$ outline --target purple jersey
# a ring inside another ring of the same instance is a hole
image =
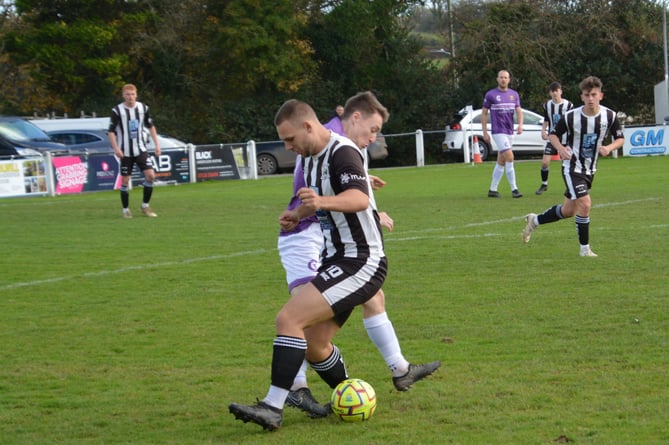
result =
[[[343,125],[341,120],[339,116],[335,116],[326,123],[325,122],[324,127],[332,131],[337,134],[342,135],[344,135]]]
[[[293,194],[286,210],[293,210],[299,206],[302,202],[296,196],[299,189],[306,186],[304,179],[304,175],[302,165],[302,157],[298,155],[296,159],[296,163],[293,176]],[[281,228],[280,236],[285,236],[300,232],[304,230],[310,225],[314,223],[318,223],[318,219],[314,214],[312,216],[302,219],[294,229],[290,231],[285,231]]]
[[[484,98],[483,104],[483,108],[487,108],[490,112],[491,128],[491,134],[503,134],[512,135],[514,132],[514,115],[515,109],[521,106],[519,96],[515,90],[509,89],[505,91],[496,88],[487,92]]]

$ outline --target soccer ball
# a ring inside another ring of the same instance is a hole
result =
[[[360,422],[370,419],[374,413],[376,408],[376,395],[372,386],[366,382],[360,379],[348,379],[341,382],[333,391],[331,397],[331,405],[333,413],[342,420],[350,422]]]

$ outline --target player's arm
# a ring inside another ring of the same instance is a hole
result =
[[[290,231],[294,229],[299,223],[303,219],[307,217],[312,215],[314,212],[306,208],[301,209],[299,208],[303,206],[298,206],[298,208],[290,210],[286,210],[280,215],[279,220],[279,224],[281,228],[285,231]]]
[[[567,132],[567,128],[566,119],[562,118],[564,119],[560,119],[553,130],[549,135],[549,140],[552,146],[556,149],[562,160],[567,160],[571,158],[571,148],[567,146],[562,145],[561,141],[562,135]]]
[[[484,140],[487,142],[491,141],[490,140],[487,127],[488,115],[488,108],[487,108],[483,105],[481,112],[481,122]]]
[[[118,158],[123,158],[123,153],[119,148],[115,130],[119,122],[118,116],[113,112],[110,121],[110,125],[108,129],[108,135],[111,147],[112,147],[113,151]]]
[[[354,213],[365,210],[369,205],[369,198],[367,194],[360,190],[355,188],[349,188],[333,196],[320,196],[314,190],[307,188],[298,189],[297,197],[301,200],[302,204],[298,209],[304,206],[313,212],[317,210],[335,211],[345,213]]]
[[[518,105],[515,109],[516,112],[518,117],[517,120],[518,121],[517,134],[522,134],[523,130],[523,122],[524,116],[523,118],[522,108]]]
[[[377,190],[385,186],[387,182],[378,177],[370,174],[368,174],[368,176],[370,180],[370,184],[373,190]]]
[[[153,140],[155,148],[155,154],[160,157],[161,151],[157,131],[154,125],[152,125],[149,129],[150,135]]]
[[[621,148],[624,144],[624,135],[619,123],[618,119],[615,119],[613,124],[611,127],[611,132],[613,140],[611,144],[607,145],[603,145],[599,147],[599,151],[600,155],[605,156],[609,155],[613,151]]]
[[[394,228],[394,222],[392,218],[385,212],[378,212],[379,217],[381,226],[392,232]]]
[[[547,104],[544,104],[543,109],[543,115],[544,119],[542,123],[541,131],[541,135],[542,139],[547,140],[549,139],[548,134],[549,120],[548,111],[546,105]]]

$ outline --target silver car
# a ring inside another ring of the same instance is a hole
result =
[[[454,120],[445,127],[445,138],[442,144],[443,153],[452,153],[458,156],[463,156],[463,149],[465,133],[469,134],[470,150],[475,135],[477,137],[482,160],[486,160],[491,155],[497,153],[497,147],[492,139],[487,144],[483,139],[483,134],[481,122],[481,109],[473,110],[470,114],[465,107],[454,116]],[[530,110],[522,109],[523,117],[523,133],[514,135],[513,144],[513,153],[542,154],[546,142],[541,136],[541,129],[544,117]],[[488,131],[490,135],[490,119],[488,119]],[[517,127],[517,117],[514,113],[514,121]]]
[[[60,119],[38,119],[32,120],[33,123],[44,130],[52,139],[67,145],[70,151],[78,151],[90,153],[113,153],[108,136],[109,117],[102,118],[82,118]],[[188,145],[184,142],[168,136],[159,134],[158,138],[161,148],[170,148],[183,147]],[[149,151],[154,151],[153,141],[148,134],[144,134]]]

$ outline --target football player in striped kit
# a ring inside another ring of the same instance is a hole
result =
[[[543,105],[544,117],[541,133],[542,138],[547,141],[544,150],[541,167],[541,184],[539,188],[535,193],[539,196],[548,189],[548,185],[549,169],[551,157],[557,155],[557,151],[550,142],[549,138],[549,134],[555,127],[558,121],[563,117],[565,113],[573,108],[573,103],[562,97],[562,90],[560,82],[552,82],[549,86],[549,94],[551,98]]]
[[[144,135],[146,128],[155,144],[155,154],[159,157],[161,152],[156,128],[149,113],[149,107],[141,102],[137,101],[137,87],[132,84],[127,84],[122,87],[123,102],[112,109],[108,131],[110,142],[116,156],[120,159],[122,183],[120,189],[120,193],[124,218],[132,218],[132,214],[129,208],[129,185],[133,168],[136,163],[146,178],[143,184],[143,201],[141,207],[142,213],[150,218],[158,216],[149,206],[155,179],[155,172],[152,158],[148,153]]]
[[[321,124],[312,108],[306,103],[290,99],[281,106],[275,117],[275,124],[279,136],[288,148],[303,157],[305,187],[298,190],[297,196],[302,203],[296,209],[284,211],[279,218],[282,228],[290,230],[306,217],[314,213],[319,220],[324,239],[322,261],[317,274],[311,282],[305,284],[290,298],[277,315],[271,372],[271,385],[265,398],[253,405],[230,404],[229,410],[237,419],[254,422],[265,429],[276,430],[281,426],[283,408],[296,375],[305,357],[323,380],[332,388],[348,376],[342,356],[331,340],[355,307],[372,298],[381,288],[387,272],[387,265],[379,216],[371,202],[367,175],[362,152],[350,139],[333,133]],[[384,118],[376,112],[371,118],[380,129]]]
[[[363,304],[363,323],[368,335],[383,357],[391,372],[394,386],[400,391],[407,391],[416,382],[430,375],[441,366],[440,360],[424,364],[411,364],[403,355],[397,335],[385,309],[385,295],[381,289],[375,296]],[[323,236],[317,218],[303,220],[291,231],[281,230],[278,242],[278,250],[285,270],[291,296],[299,291],[299,287],[313,279],[320,264],[320,255],[323,245]],[[367,118],[379,113],[386,122],[389,114],[386,109],[369,90],[357,94],[348,99],[342,116],[325,123],[324,127],[338,134],[349,137],[362,151],[374,141],[381,128]],[[306,364],[304,362],[295,379],[286,403],[307,412],[310,417],[322,417],[330,414],[331,410],[316,401],[307,385]],[[293,194],[288,208],[293,209],[299,207],[299,201],[296,197],[298,190],[305,185],[302,170],[302,159],[298,155],[293,182]],[[370,204],[376,209],[373,191],[384,186],[385,182],[379,178],[368,174],[370,181]],[[384,212],[379,212],[381,226],[393,231],[393,220]]]
[[[552,206],[541,214],[531,213],[525,216],[526,225],[523,231],[523,242],[529,242],[532,232],[539,226],[575,216],[575,220],[580,247],[580,257],[596,257],[589,244],[589,232],[591,201],[589,191],[593,182],[599,156],[606,156],[623,146],[624,142],[623,130],[614,111],[600,104],[604,94],[602,90],[603,85],[600,79],[590,75],[580,83],[579,87],[584,105],[569,112],[559,121],[549,137],[551,143],[557,150],[562,160],[562,172],[566,187],[564,204]],[[561,143],[563,135],[566,135],[566,144]],[[603,142],[610,137],[612,141],[607,145]]]

